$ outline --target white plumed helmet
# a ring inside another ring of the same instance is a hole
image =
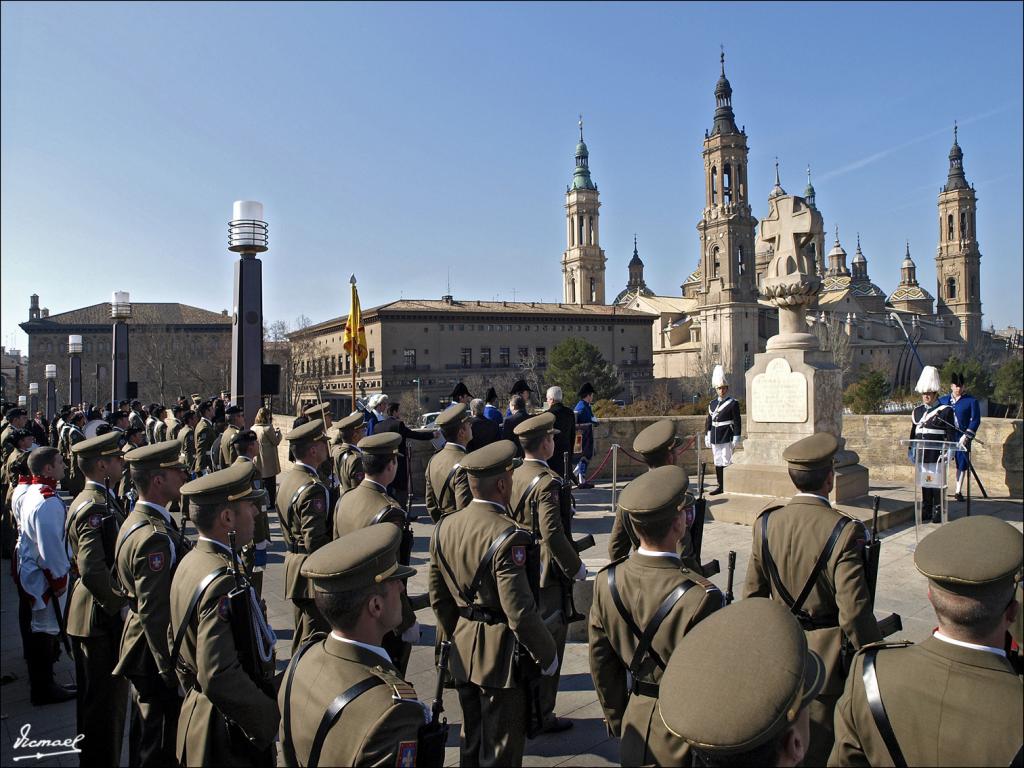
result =
[[[716,365],[712,374],[712,387],[717,388],[723,386],[728,386],[728,381],[725,375],[724,369],[722,365]]]
[[[941,384],[939,372],[934,366],[926,366],[922,371],[915,389],[916,393],[936,393],[941,391]]]

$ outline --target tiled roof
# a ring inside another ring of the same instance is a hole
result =
[[[179,303],[136,303],[132,302],[130,323],[134,325],[193,325],[197,324],[230,325],[232,321],[231,316]],[[21,324],[22,329],[42,329],[49,326],[106,325],[111,324],[110,303],[105,302],[26,322]]]
[[[932,301],[933,297],[918,285],[914,284],[910,285],[900,285],[889,297],[888,301],[925,300]]]

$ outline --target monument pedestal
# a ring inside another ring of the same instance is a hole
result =
[[[835,485],[830,499],[835,503],[847,502],[868,493],[868,470],[859,464],[858,454],[843,449],[844,441],[841,435],[842,417],[842,375],[832,362],[828,353],[812,348],[776,348],[756,355],[753,367],[746,372],[747,409],[743,450],[735,456],[735,463],[725,470],[724,481],[727,492],[766,496],[791,496],[795,491],[782,454],[786,447],[800,439],[818,432],[828,432],[839,438],[840,450],[836,457]]]

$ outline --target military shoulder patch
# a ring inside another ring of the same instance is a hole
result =
[[[148,564],[151,571],[156,572],[162,571],[166,564],[166,558],[165,553],[160,552],[148,554]]]
[[[397,750],[397,757],[396,766],[403,768],[411,768],[416,765],[417,743],[414,739],[413,741],[402,741],[398,743]]]
[[[230,621],[230,603],[227,595],[224,595],[219,599],[217,607],[217,613],[219,618],[224,621]]]
[[[527,557],[526,552],[526,547],[523,545],[513,545],[510,550],[513,563],[517,566],[521,566],[525,565]]]
[[[90,528],[99,528],[102,524],[102,516],[99,512],[89,515],[88,520],[88,524]]]

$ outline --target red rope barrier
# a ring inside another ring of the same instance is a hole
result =
[[[601,463],[598,467],[585,481],[591,483],[606,465],[611,455],[613,449],[610,447]],[[618,450],[634,461],[646,465],[646,461],[642,457],[638,456],[620,445]],[[691,435],[689,439],[680,450],[683,452],[688,451],[694,444],[696,439],[696,435]]]

